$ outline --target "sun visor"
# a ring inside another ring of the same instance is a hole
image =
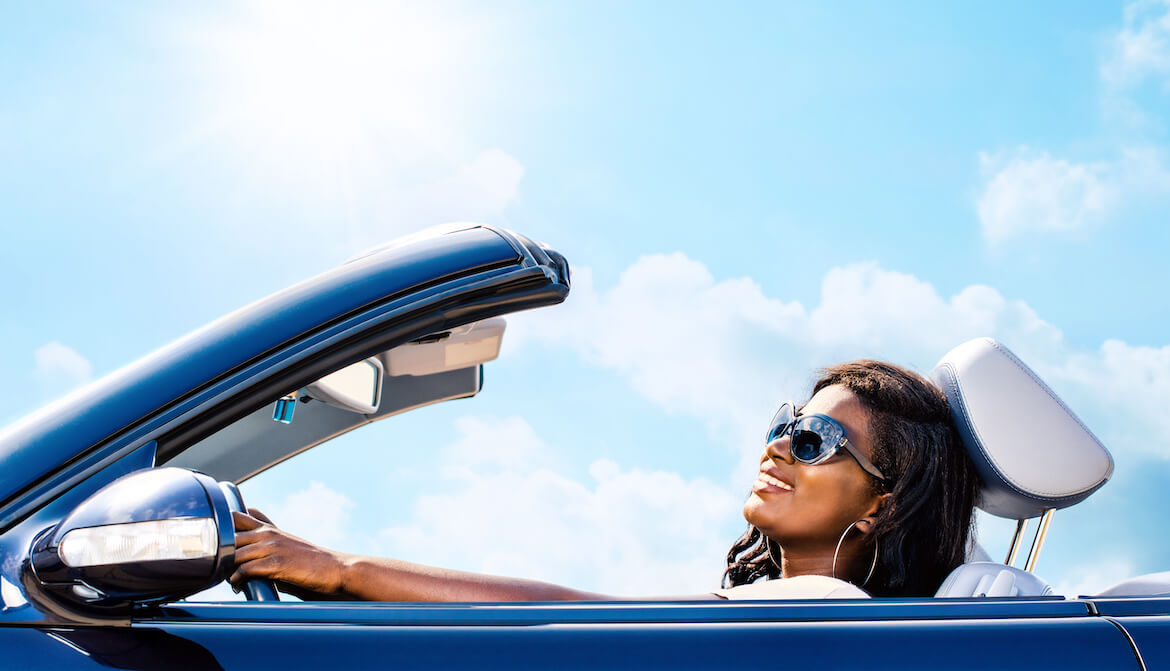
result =
[[[412,375],[426,375],[480,365],[498,357],[506,324],[504,318],[493,318],[466,325],[447,331],[430,335],[392,349],[385,356],[388,372],[390,376]]]

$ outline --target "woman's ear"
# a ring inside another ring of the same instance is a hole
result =
[[[878,514],[888,505],[892,505],[891,493],[885,493],[875,497],[871,506],[864,516],[855,523],[855,527],[864,534],[870,532]]]

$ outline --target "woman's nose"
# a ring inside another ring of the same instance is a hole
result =
[[[783,461],[789,464],[795,463],[790,452],[790,439],[788,435],[783,436],[774,440],[766,445],[765,452],[768,458]]]

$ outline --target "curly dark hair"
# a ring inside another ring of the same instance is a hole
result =
[[[950,571],[965,560],[979,485],[975,469],[959,440],[944,394],[934,385],[912,371],[881,361],[859,360],[825,368],[813,388],[814,395],[826,386],[841,385],[856,394],[869,413],[875,464],[887,478],[884,484],[874,479],[875,493],[889,492],[866,538],[878,543],[876,568],[864,588],[875,596],[932,596]],[[751,524],[728,552],[722,586],[731,587],[780,576],[779,568],[768,553],[768,539]]]

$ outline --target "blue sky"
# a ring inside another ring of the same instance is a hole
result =
[[[761,3],[492,3],[0,3],[0,294],[2,301],[0,372],[14,393],[0,411],[3,424],[229,311],[398,235],[450,220],[479,220],[513,228],[562,250],[575,268],[574,294],[564,306],[515,318],[480,397],[395,418],[304,455],[245,485],[245,495],[289,528],[337,547],[473,569],[528,575],[619,593],[701,590],[717,582],[722,554],[743,525],[738,515],[760,434],[777,400],[805,395],[817,366],[868,355],[928,371],[946,350],[971,336],[994,335],[1032,364],[1114,451],[1115,479],[1087,502],[1057,515],[1039,573],[1067,591],[1097,589],[1126,576],[1170,568],[1170,546],[1156,534],[1170,470],[1168,268],[1170,8],[1166,3],[844,3],[811,7]],[[1001,522],[982,520],[981,541],[998,556],[1010,533]]]

